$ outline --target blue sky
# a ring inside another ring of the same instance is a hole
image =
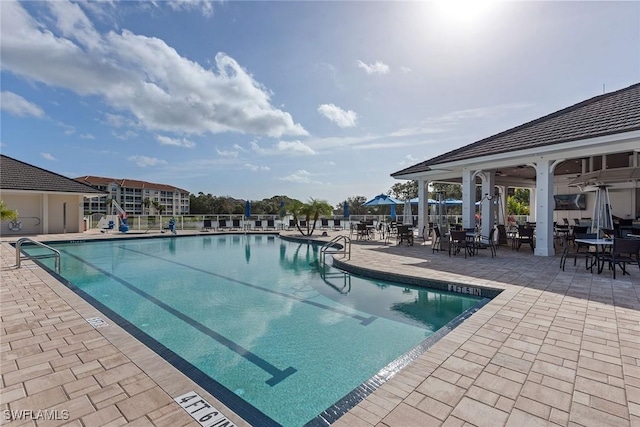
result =
[[[640,2],[338,2],[159,1],[149,2],[82,1],[20,2],[2,0],[1,8],[1,153],[70,177],[93,175],[144,180],[173,185],[187,190],[254,200],[283,194],[303,200],[314,197],[336,204],[350,196],[372,197],[389,189],[396,182],[388,174],[604,92],[616,90],[640,81]]]

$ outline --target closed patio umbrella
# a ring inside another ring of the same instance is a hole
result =
[[[404,205],[403,220],[403,224],[413,224],[412,214],[411,205],[411,201],[407,200]]]
[[[247,222],[251,215],[251,203],[248,199],[245,204],[245,212],[244,210],[245,222],[246,220]],[[245,229],[248,228],[248,224],[246,222],[245,225]]]
[[[348,202],[346,200],[343,204],[343,217],[346,219],[348,219],[350,215]]]
[[[390,214],[391,220],[395,221],[397,216],[396,211],[396,206],[394,205],[390,205]]]

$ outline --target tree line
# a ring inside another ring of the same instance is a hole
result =
[[[306,203],[283,195],[277,195],[260,200],[251,200],[252,215],[275,215],[282,214],[283,206],[287,213],[291,213],[291,207],[295,205],[297,210],[302,206],[310,204],[317,208],[319,202],[328,205],[331,210],[325,209],[324,215],[329,216],[333,215],[343,216],[343,201],[332,207],[325,201],[313,199]],[[216,196],[200,192],[196,195],[190,193],[190,214],[243,214],[246,201],[228,196]],[[363,206],[370,198],[358,195],[349,197],[345,200],[348,205],[350,215],[389,215],[389,206]],[[507,209],[510,214],[519,215],[529,215],[529,189],[515,189],[507,199]],[[394,184],[385,194],[402,201],[418,197],[418,181],[407,181]],[[457,184],[451,184],[433,183],[433,190],[428,196],[434,199],[437,192],[443,192],[446,199],[462,199],[462,187]],[[454,206],[449,209],[451,214],[456,215],[456,209],[461,211],[461,206]],[[480,200],[482,196],[480,188],[477,188],[476,200]]]

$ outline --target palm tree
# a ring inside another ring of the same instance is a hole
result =
[[[0,220],[17,220],[18,216],[18,214],[17,210],[9,210],[6,206],[4,202],[5,201],[0,200]]]
[[[317,221],[321,215],[331,215],[333,211],[332,207],[328,202],[311,198],[307,204],[303,203],[297,200],[290,201],[286,208],[288,212],[292,215],[297,228],[300,233],[305,236],[311,236],[315,230]],[[300,226],[299,218],[304,218],[306,225],[306,230],[303,231]]]
[[[309,217],[313,218],[313,225],[308,235],[311,236],[315,230],[317,221],[320,217],[325,215],[328,216],[333,213],[333,208],[328,202],[324,200],[320,200],[311,198],[307,204],[309,216],[307,218],[307,230],[309,230]]]

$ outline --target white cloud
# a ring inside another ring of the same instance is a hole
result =
[[[318,108],[318,112],[342,128],[351,127],[355,126],[357,121],[357,113],[351,110],[346,111],[337,106],[333,104],[321,104]]]
[[[400,67],[400,68],[403,73],[407,74],[411,72],[412,70],[411,68],[403,66]]]
[[[0,93],[0,109],[4,110],[13,115],[23,117],[28,116],[39,117],[39,118],[44,116],[44,111],[37,105],[28,101],[19,95],[12,92],[4,91]]]
[[[81,134],[78,136],[82,139],[90,140],[94,140],[95,138],[92,134],[88,133],[86,134]]]
[[[248,169],[255,172],[256,171],[268,171],[271,169],[267,166],[263,166],[265,165],[260,166],[251,164],[250,163],[246,163],[244,166]]]
[[[290,155],[314,155],[318,153],[307,145],[300,141],[280,141],[272,148],[264,148],[254,141],[250,142],[251,149],[255,152],[262,155],[279,155],[284,153]]]
[[[370,75],[373,74],[389,74],[390,70],[389,66],[380,61],[376,61],[375,63],[371,64],[367,64],[360,60],[357,60],[357,67],[364,69],[366,73]]]
[[[277,144],[277,149],[282,152],[285,152],[291,154],[295,153],[296,154],[314,155],[318,153],[305,144],[300,141],[279,141]]]
[[[307,135],[306,129],[294,122],[290,114],[271,105],[270,100],[271,92],[258,82],[231,57],[223,53],[216,53],[214,69],[206,69],[195,62],[183,57],[161,39],[135,34],[127,30],[101,34],[77,4],[62,1],[45,2],[52,17],[37,21],[16,1],[3,1],[0,28],[2,43],[2,69],[18,76],[54,87],[70,90],[81,96],[99,96],[114,110],[130,115],[135,119],[136,125],[147,130],[190,134],[217,133],[227,131],[279,137],[283,135]]]
[[[182,147],[191,148],[195,147],[195,143],[185,138],[179,139],[181,138],[173,138],[161,135],[156,135],[156,140],[162,145],[166,145]]]
[[[233,146],[232,146],[235,150],[244,152],[248,151],[246,149],[238,144],[233,144]]]
[[[162,165],[163,164],[167,164],[166,160],[162,160],[154,157],[150,157],[142,155],[134,155],[128,157],[127,160],[134,162],[138,166],[142,167]]]
[[[174,10],[178,11],[181,10],[196,10],[201,12],[205,16],[209,16],[213,15],[214,10],[213,6],[213,2],[209,0],[166,0],[164,3],[168,5]]]
[[[113,132],[112,135],[118,139],[125,140],[138,136],[138,134],[137,133],[130,130],[128,130],[122,133]]]
[[[411,165],[415,164],[419,162],[419,159],[418,159],[414,157],[410,154],[407,155],[398,163],[402,166],[407,165]]]
[[[234,158],[238,157],[239,152],[230,150],[226,151],[222,151],[217,148],[216,149],[217,154],[223,157],[234,157]]]
[[[52,154],[45,152],[41,152],[40,155],[45,159],[51,161],[57,161],[57,160]]]
[[[300,183],[307,184],[312,183],[319,184],[320,182],[311,179],[312,175],[311,173],[305,170],[299,170],[288,176],[278,178],[279,180],[291,182],[296,183]]]

